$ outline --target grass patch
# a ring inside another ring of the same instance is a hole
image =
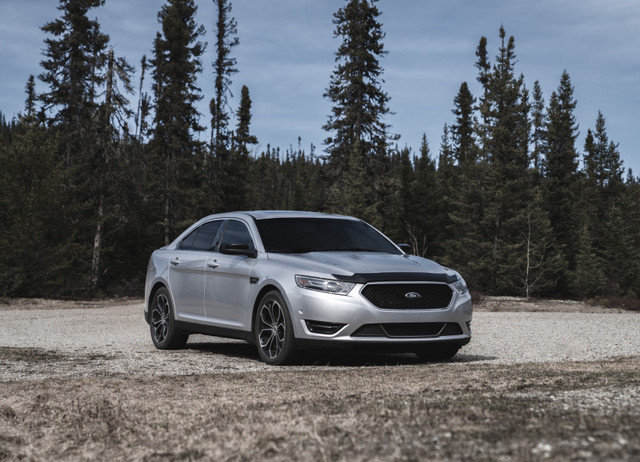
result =
[[[0,347],[0,361],[18,361],[32,363],[44,363],[63,360],[65,356],[54,351],[37,348]]]
[[[0,390],[0,453],[7,459],[56,459],[217,460],[472,460],[607,459],[632,460],[640,457],[640,397],[639,358],[587,363],[557,363],[513,365],[435,364],[306,370],[291,368],[255,373],[222,373],[188,376],[62,380],[3,384]]]

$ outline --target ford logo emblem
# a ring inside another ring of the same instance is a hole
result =
[[[409,292],[404,295],[405,297],[406,298],[412,300],[421,298],[421,296],[419,293],[415,292]]]

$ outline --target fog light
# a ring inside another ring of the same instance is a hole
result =
[[[346,325],[344,324],[332,323],[316,321],[305,320],[308,330],[313,333],[328,335],[331,335],[336,333]]]

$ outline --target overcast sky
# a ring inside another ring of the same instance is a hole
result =
[[[399,144],[417,150],[423,133],[427,133],[433,156],[437,154],[443,124],[452,122],[453,100],[462,81],[467,81],[474,95],[480,94],[474,66],[476,47],[481,36],[487,36],[489,53],[493,60],[499,45],[498,30],[502,24],[508,34],[515,37],[517,60],[516,73],[523,73],[529,90],[538,79],[547,102],[564,69],[570,74],[578,103],[576,114],[580,130],[577,148],[581,153],[587,129],[594,126],[598,109],[604,113],[610,138],[619,144],[625,167],[632,167],[635,175],[640,175],[640,0],[379,0],[378,5],[386,37],[384,43],[388,53],[381,62],[385,70],[383,88],[391,96],[390,108],[395,114],[387,117],[393,132],[401,135]],[[325,135],[321,128],[330,112],[330,105],[322,96],[335,65],[334,58],[339,42],[333,36],[332,14],[346,2],[335,0],[234,0],[232,15],[237,19],[240,44],[233,51],[240,72],[233,77],[232,109],[237,109],[241,85],[249,86],[253,105],[252,130],[260,142],[259,150],[266,148],[267,143],[284,149],[302,139],[302,147],[308,152],[311,142],[322,152]],[[0,110],[9,118],[23,109],[24,87],[29,74],[39,75],[45,36],[39,28],[45,23],[58,17],[57,0],[0,0]],[[157,14],[164,0],[107,0],[105,6],[90,12],[90,17],[97,17],[117,54],[126,57],[139,73],[142,54],[150,57],[152,40],[159,29]],[[198,6],[197,21],[206,27],[209,46],[203,61],[204,72],[199,80],[205,98],[200,109],[208,121],[207,104],[212,95],[212,72],[214,11],[212,0],[195,0]],[[42,83],[38,81],[37,91],[45,91]],[[134,108],[138,100],[136,95],[131,97]]]

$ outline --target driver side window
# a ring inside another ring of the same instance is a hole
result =
[[[239,221],[230,220],[224,232],[221,243],[221,246],[228,244],[248,244],[248,248],[253,250],[255,247],[250,233],[245,224]]]

